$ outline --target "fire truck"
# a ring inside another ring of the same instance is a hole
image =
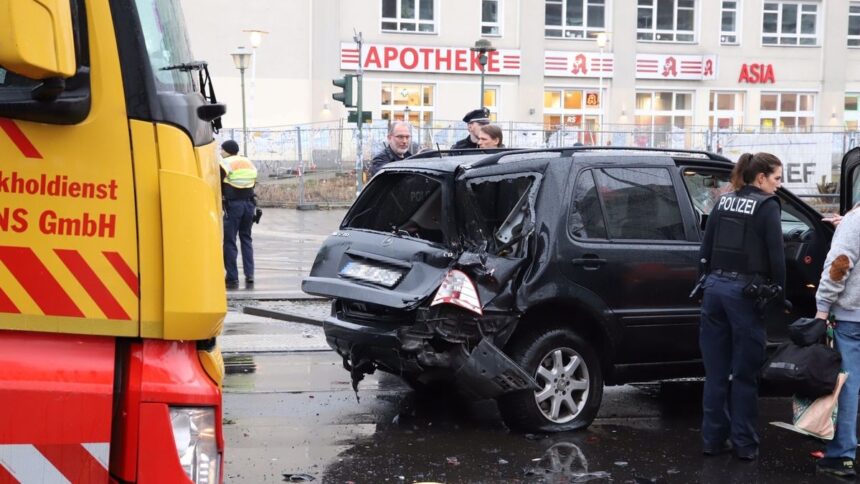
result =
[[[215,338],[222,328],[226,307],[221,241],[221,202],[215,133],[226,107],[216,102],[206,65],[192,57],[179,0],[0,0],[0,483],[109,482],[222,482],[223,471],[222,395],[223,361]]]

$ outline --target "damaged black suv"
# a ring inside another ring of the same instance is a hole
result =
[[[334,298],[332,313],[324,325],[327,341],[343,358],[355,384],[377,369],[396,374],[417,387],[439,381],[455,383],[460,392],[474,398],[495,398],[505,421],[511,428],[534,431],[561,431],[585,427],[596,417],[605,384],[703,375],[698,346],[699,304],[688,297],[697,276],[697,257],[705,220],[718,197],[730,189],[731,160],[705,152],[620,148],[572,148],[547,150],[434,154],[387,165],[365,188],[337,230],[325,241],[303,286],[304,292]],[[788,270],[787,296],[794,304],[793,313],[770,316],[768,335],[773,342],[786,338],[785,322],[814,312],[814,293],[833,230],[817,212],[788,191],[780,190]]]

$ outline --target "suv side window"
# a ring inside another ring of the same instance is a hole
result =
[[[693,169],[686,169],[683,173],[683,180],[691,199],[692,204],[696,212],[699,217],[709,215],[720,196],[733,190],[730,180],[730,174],[727,172],[719,173],[694,171]]]
[[[686,240],[681,213],[670,172],[664,168],[627,167],[623,168],[605,168],[593,169],[599,193],[605,212],[608,235],[610,239],[638,240]]]
[[[584,170],[579,175],[575,184],[569,222],[569,231],[574,237],[586,239],[607,239],[607,235],[604,217],[593,176],[592,170]]]

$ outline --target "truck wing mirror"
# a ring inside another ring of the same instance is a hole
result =
[[[70,0],[13,0],[0,2],[0,66],[12,72],[33,79],[44,79],[53,77],[70,78],[76,73],[76,63]]]
[[[226,112],[226,105],[221,103],[217,103],[213,104],[207,104],[197,107],[197,115],[200,120],[211,122],[223,116]]]

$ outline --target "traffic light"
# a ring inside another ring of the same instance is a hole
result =
[[[342,92],[336,92],[332,94],[332,98],[337,101],[343,103],[345,107],[355,107],[353,100],[353,92],[352,79],[357,76],[348,74],[342,78],[333,80],[333,85],[342,89]]]

